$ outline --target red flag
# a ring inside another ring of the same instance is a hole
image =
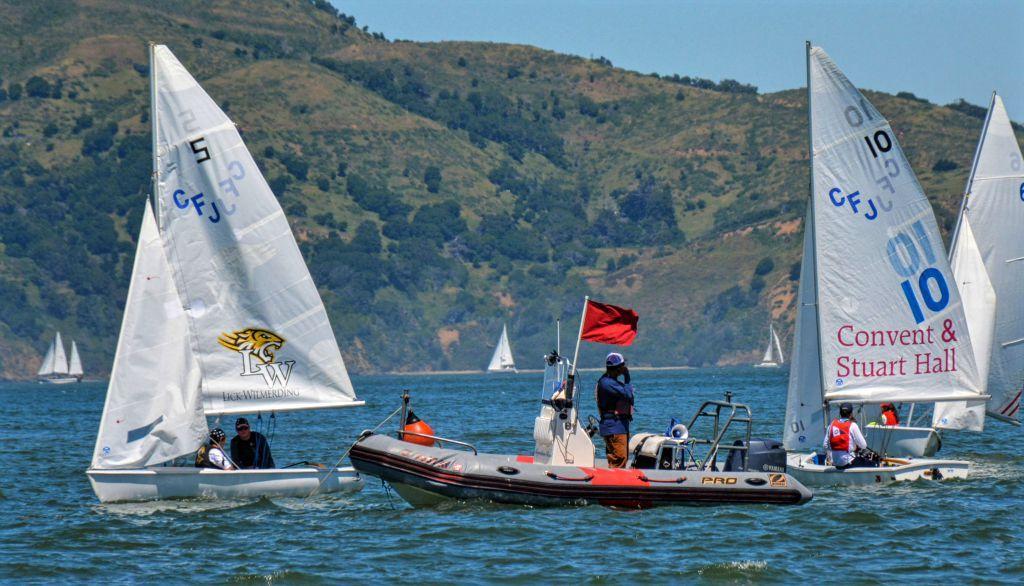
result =
[[[637,334],[639,316],[634,310],[588,300],[582,332],[581,339],[589,341],[615,345],[628,346],[633,342]]]

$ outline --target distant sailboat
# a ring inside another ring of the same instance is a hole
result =
[[[779,338],[771,322],[769,324],[769,338],[768,345],[763,356],[760,364],[756,364],[755,367],[760,368],[776,368],[785,363],[784,356]]]
[[[80,381],[80,375],[69,376],[69,367],[60,333],[58,330],[43,359],[42,364],[38,372],[39,382],[53,384],[67,384]],[[81,366],[77,351],[73,346],[72,363],[80,372]]]
[[[502,332],[495,349],[486,372],[517,372],[509,342],[507,331],[507,327],[503,325]]]
[[[1009,117],[1000,97],[994,92],[965,192],[959,221],[951,243],[950,262],[963,300],[974,351],[982,380],[987,380],[987,389],[992,398],[988,401],[937,403],[933,413],[933,426],[938,428],[982,431],[986,416],[1018,426],[1024,374],[1024,241],[1019,231],[1024,222],[1024,166],[1021,152]]]
[[[175,465],[176,459],[189,457],[208,437],[207,416],[348,407],[359,405],[327,315],[284,214],[233,123],[199,85],[166,46],[150,46],[150,62],[153,139],[153,196],[145,204],[123,319],[91,466],[86,473],[100,502],[110,502],[187,497],[225,498],[275,496],[308,496],[317,492],[353,492],[362,488],[362,479],[352,468],[325,468],[304,463],[280,469],[226,470]]]

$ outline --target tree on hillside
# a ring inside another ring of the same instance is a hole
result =
[[[428,166],[424,174],[424,181],[430,193],[438,193],[442,179],[441,170],[435,166]]]

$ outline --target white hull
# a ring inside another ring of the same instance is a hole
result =
[[[838,470],[832,465],[819,465],[814,463],[815,454],[804,454],[790,453],[787,457],[787,472],[807,487],[846,486],[864,486],[913,481],[923,479],[934,480],[967,479],[970,465],[968,461],[928,459],[898,459],[886,458],[884,466],[872,468],[849,468],[845,470]]]
[[[53,378],[43,378],[38,380],[39,383],[44,384],[68,384],[80,382],[80,379],[73,377],[55,377]]]
[[[758,364],[754,365],[755,368],[778,368],[781,366],[777,363],[773,362],[765,362]]]
[[[101,502],[105,503],[188,498],[216,499],[258,497],[307,497],[314,491],[326,472],[320,469],[309,467],[278,469],[229,471],[194,467],[157,467],[153,468],[116,470],[89,469],[87,474],[94,491]],[[335,469],[316,493],[353,493],[362,490],[364,483],[359,473],[350,467]]]
[[[911,427],[893,427],[873,426],[869,425],[861,428],[870,449],[877,453],[892,457],[903,458],[907,457],[918,458],[927,458],[932,456],[941,448],[941,440],[939,435],[933,428]]]
[[[489,370],[485,371],[489,374],[502,373],[506,373],[517,374],[518,370],[514,368],[510,368],[506,369],[499,369]]]

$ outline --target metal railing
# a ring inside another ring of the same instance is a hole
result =
[[[397,434],[399,440],[404,440],[404,435],[408,435],[427,438],[440,442],[445,442],[462,446],[469,448],[475,455],[479,455],[477,449],[471,444],[457,440],[442,437],[423,433],[408,431],[398,431]]]

